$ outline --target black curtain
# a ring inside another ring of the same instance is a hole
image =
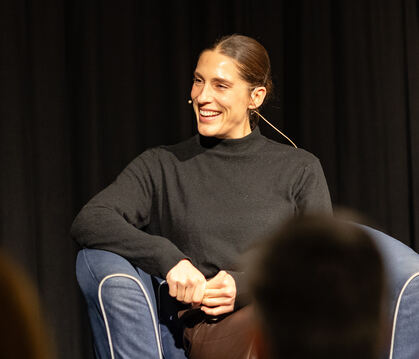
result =
[[[239,32],[256,38],[266,47],[271,57],[277,97],[263,110],[267,117],[286,132],[300,146],[320,157],[329,184],[334,204],[359,210],[385,231],[418,250],[419,246],[419,5],[417,0],[312,0],[252,1],[248,0],[199,2],[193,1],[87,0],[10,0],[0,2],[0,153],[1,159],[0,214],[0,244],[20,262],[38,286],[47,319],[53,331],[60,358],[92,358],[92,353],[85,307],[75,279],[74,266],[77,247],[69,238],[68,231],[74,216],[88,199],[113,180],[126,164],[147,147],[178,142],[196,133],[194,117],[188,103],[192,72],[200,50],[221,35]],[[260,124],[264,134],[279,141],[284,141],[266,125]]]

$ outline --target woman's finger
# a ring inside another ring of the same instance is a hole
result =
[[[234,298],[236,294],[236,291],[234,287],[222,287],[224,288],[216,289],[206,289],[205,291],[204,298],[210,298],[227,297]]]
[[[171,282],[167,281],[169,288],[169,295],[173,297],[176,297],[177,295],[177,283],[175,282]]]
[[[186,287],[178,282],[177,285],[177,292],[176,299],[181,302],[184,301],[186,288],[184,288]]]
[[[212,298],[223,297],[223,290],[221,289],[210,289],[206,288],[204,294],[203,298]]]
[[[192,300],[194,292],[195,287],[191,286],[187,286],[189,287],[186,287],[184,296],[183,301],[185,303],[192,303]]]
[[[206,285],[206,281],[204,280],[202,283],[198,283],[195,287],[195,289],[192,298],[192,304],[195,305],[200,305],[203,299],[205,292]]]
[[[226,297],[219,297],[217,298],[204,298],[202,301],[202,305],[207,307],[226,306],[234,305],[234,301],[231,300],[233,299]]]
[[[225,272],[221,271],[215,276],[207,281],[207,286],[205,286],[209,289],[218,289],[223,287],[227,285],[226,281],[225,280]]]
[[[211,308],[203,306],[202,308],[201,306],[201,310],[205,312],[205,314],[209,315],[216,316],[232,312],[234,308],[234,306],[220,306],[213,308]]]

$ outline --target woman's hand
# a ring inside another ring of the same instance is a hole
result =
[[[200,305],[202,301],[207,282],[203,274],[187,259],[183,259],[176,264],[167,274],[166,278],[169,288],[169,294],[174,297],[179,301],[190,304],[194,306]]]
[[[231,312],[233,311],[236,297],[236,285],[233,277],[225,271],[221,271],[214,277],[207,281],[206,287],[201,309],[208,315],[219,315]]]

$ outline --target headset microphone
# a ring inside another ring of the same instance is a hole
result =
[[[272,124],[256,110],[253,110],[254,114],[255,113],[263,120],[269,125],[273,128],[285,138],[296,148],[298,148],[292,140],[277,128]]]
[[[293,141],[291,139],[278,129],[272,124],[256,110],[253,110],[254,114],[255,113],[263,120],[269,125],[273,128],[285,138],[296,148],[298,148],[297,147]],[[190,98],[188,101],[188,104],[192,104],[193,101]]]

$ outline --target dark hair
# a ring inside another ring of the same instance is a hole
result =
[[[252,38],[247,36],[236,34],[225,36],[216,41],[212,46],[204,50],[216,51],[235,60],[237,64],[241,78],[250,84],[252,90],[257,87],[262,86],[266,87],[266,93],[265,102],[269,99],[273,91],[273,85],[271,75],[271,66],[269,56],[266,50],[259,42]],[[258,124],[258,116],[249,111],[249,116],[250,124],[252,129]]]
[[[1,336],[0,339],[1,349],[5,358],[45,359],[54,357],[55,353],[49,333],[48,329],[44,321],[37,291],[32,282],[20,266],[11,258],[0,249],[0,311],[1,315],[0,332]]]
[[[382,259],[372,240],[367,233],[355,224],[317,215],[312,215],[291,220],[263,246],[256,259],[252,273],[251,286],[262,325],[263,334],[267,339],[266,344],[272,358],[298,359],[303,358],[379,358],[385,329],[383,315],[385,284]]]

